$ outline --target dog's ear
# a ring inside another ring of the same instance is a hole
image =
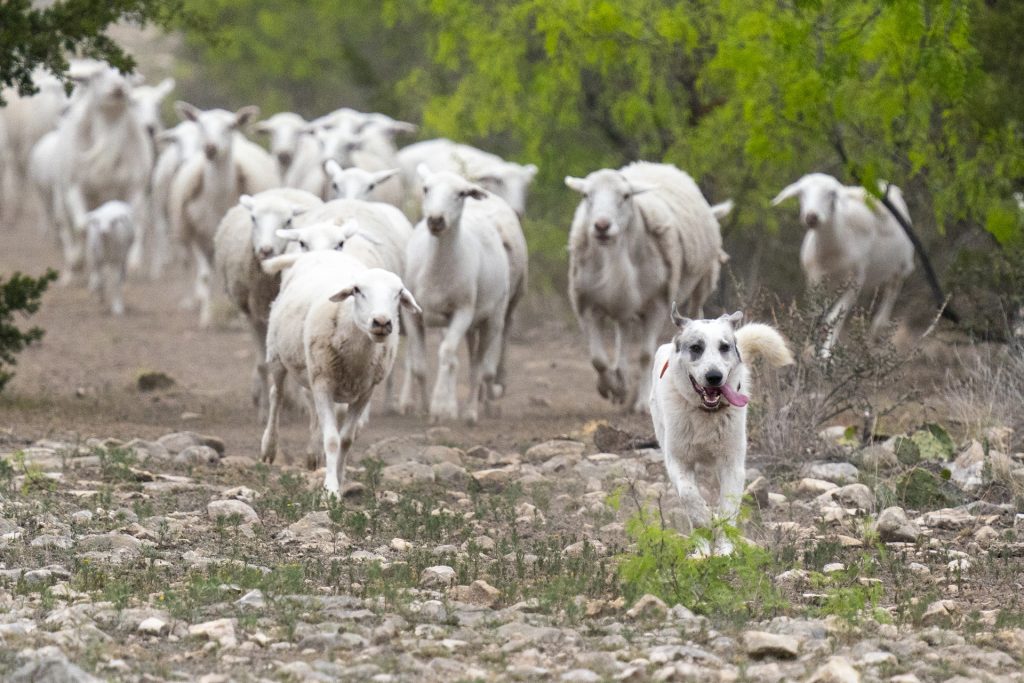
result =
[[[743,315],[742,311],[737,311],[733,313],[728,315],[723,314],[721,318],[727,321],[734,327],[740,323],[743,319]]]
[[[681,315],[678,309],[677,302],[672,302],[671,317],[673,322],[677,328],[682,329],[686,327],[692,320]]]

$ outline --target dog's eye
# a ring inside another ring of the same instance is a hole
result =
[[[694,343],[689,346],[689,351],[694,354],[701,354],[703,351],[703,346],[698,343]]]
[[[729,352],[731,347],[728,343],[721,343],[719,349],[721,353],[727,353]]]

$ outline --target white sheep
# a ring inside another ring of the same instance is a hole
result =
[[[397,160],[408,188],[418,187],[416,168],[423,162],[432,170],[455,172],[505,200],[515,211],[521,219],[525,214],[528,191],[538,169],[534,164],[522,165],[507,161],[498,156],[465,144],[457,143],[447,139],[433,139],[408,145],[397,152]]]
[[[424,310],[424,315],[406,326],[409,342],[407,371],[402,391],[401,406],[406,413],[414,409],[417,397],[421,409],[427,405],[425,326],[446,328],[438,353],[439,363],[438,374],[429,405],[432,420],[453,419],[458,417],[456,386],[459,347],[464,337],[468,343],[470,364],[470,386],[462,417],[472,424],[478,419],[478,402],[481,397],[488,401],[499,396],[503,390],[495,383],[505,340],[504,329],[512,287],[509,256],[502,241],[502,234],[519,229],[516,214],[503,200],[451,172],[434,173],[424,164],[417,169],[423,184],[423,211],[425,218],[417,224],[406,251],[407,282]]]
[[[311,414],[319,424],[326,463],[324,490],[339,497],[343,486],[348,453],[370,402],[373,389],[390,371],[397,353],[400,307],[417,314],[420,310],[415,299],[396,274],[382,269],[369,269],[350,256],[332,251],[303,254],[286,254],[266,262],[263,268],[272,273],[287,267],[280,292],[271,309],[267,339],[267,362],[271,381],[269,414],[260,449],[263,461],[272,462],[277,454],[278,428],[284,378],[289,374],[309,392]],[[339,429],[336,412],[337,403],[348,405]]]
[[[153,215],[153,262],[150,270],[153,277],[161,276],[165,267],[172,262],[174,249],[181,248],[183,243],[179,235],[171,235],[169,202],[172,183],[177,172],[185,161],[199,153],[201,144],[199,127],[191,120],[183,120],[173,127],[158,134],[156,138],[159,151],[151,177],[150,198]]]
[[[286,178],[288,172],[301,145],[312,141],[308,136],[302,135],[307,123],[303,117],[291,112],[280,112],[257,124],[254,128],[255,132],[268,135],[270,139],[270,151],[278,163],[278,169],[282,178]]]
[[[569,238],[570,265],[569,294],[572,307],[588,340],[591,362],[598,373],[598,390],[601,396],[626,405],[632,412],[647,412],[650,379],[648,371],[673,300],[683,302],[693,316],[702,317],[702,306],[717,285],[721,265],[727,257],[722,250],[720,229],[714,212],[691,177],[672,165],[637,162],[618,170],[601,169],[583,178],[565,177],[566,186],[584,195],[575,213]],[[633,379],[623,372],[621,353],[623,328],[637,327],[641,342]],[[614,336],[614,351],[610,360],[603,339],[605,326],[610,325]]]
[[[108,301],[112,315],[121,316],[124,312],[123,291],[126,277],[128,256],[136,234],[131,207],[123,201],[109,201],[86,214],[86,267],[89,280],[88,285],[90,290],[98,292],[101,304]]]
[[[269,154],[236,132],[258,114],[258,108],[250,106],[233,113],[220,109],[202,111],[185,102],[179,102],[175,104],[180,115],[198,125],[202,153],[185,160],[173,178],[169,201],[171,228],[191,252],[196,264],[195,295],[199,305],[201,327],[208,327],[211,321],[211,300],[210,279],[216,229],[221,220],[242,194],[252,194],[280,186],[276,164]]]
[[[334,159],[327,159],[324,164],[324,168],[328,181],[327,199],[353,199],[383,202],[394,204],[381,197],[378,187],[401,172],[396,168],[377,171],[370,171],[355,166],[344,168]]]
[[[57,228],[64,231],[66,278],[74,277],[83,267],[83,237],[86,212],[108,201],[118,199],[126,201],[133,207],[133,214],[137,217],[145,211],[145,195],[153,160],[149,140],[135,114],[130,97],[134,80],[109,67],[104,66],[90,72],[81,82],[67,112],[58,125],[59,149],[54,207],[58,210]],[[129,258],[129,269],[136,269],[141,265],[143,240],[139,222],[135,221],[136,235]]]
[[[266,367],[266,336],[270,307],[279,290],[281,276],[265,274],[260,265],[263,261],[284,254],[289,242],[277,235],[278,230],[289,228],[294,218],[323,204],[319,198],[303,191],[289,188],[276,188],[253,195],[242,195],[237,205],[227,212],[218,227],[214,240],[215,270],[230,300],[243,314],[249,323],[257,349],[257,360],[253,376],[253,400],[259,411],[260,420],[265,417],[268,395]]]
[[[165,129],[161,113],[161,106],[165,98],[174,90],[176,82],[174,78],[165,78],[158,84],[154,86],[138,85],[132,89],[131,95],[136,117],[149,138],[153,147],[154,157],[156,153],[156,138]]]
[[[800,258],[809,286],[819,286],[827,281],[843,285],[843,292],[823,320],[828,332],[819,353],[827,358],[839,336],[845,319],[863,290],[873,294],[880,289],[879,304],[870,329],[873,336],[887,325],[894,305],[904,281],[914,269],[914,249],[911,241],[890,211],[880,202],[870,197],[863,187],[844,186],[834,177],[819,172],[805,176],[782,190],[772,201],[773,206],[794,196],[800,199],[800,221],[808,229],[801,247]],[[910,215],[900,189],[880,182],[880,188],[909,223]]]

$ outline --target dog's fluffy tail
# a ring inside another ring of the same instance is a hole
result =
[[[760,323],[750,323],[737,330],[735,334],[737,347],[744,362],[760,358],[766,360],[772,367],[780,367],[794,363],[794,358],[781,334],[774,328],[768,325]]]

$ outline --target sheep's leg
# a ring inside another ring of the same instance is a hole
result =
[[[129,202],[132,210],[134,238],[129,250],[127,261],[127,268],[133,273],[137,273],[142,265],[145,242],[145,228],[149,218],[148,205],[144,192],[136,192]]]
[[[584,334],[588,340],[591,362],[599,376],[597,388],[602,397],[610,400],[614,403],[622,403],[625,399],[625,382],[618,364],[621,347],[621,335],[618,325],[614,326],[616,335],[614,364],[610,364],[605,347],[600,321],[597,313],[589,309],[581,313],[581,324]]]
[[[427,410],[426,377],[426,361],[425,330],[421,317],[410,316],[403,311],[402,316],[405,323],[407,338],[406,356],[405,360],[406,370],[401,392],[399,408],[402,413],[407,415],[414,412]],[[414,394],[418,394],[419,406],[416,406],[417,398]]]
[[[469,363],[469,388],[465,405],[462,412],[462,416],[466,423],[472,425],[478,421],[478,407],[481,394],[485,386],[481,376],[481,353],[482,325],[466,331],[466,335]]]
[[[306,453],[306,461],[307,469],[315,471],[320,463],[320,452],[321,442],[320,424],[316,405],[312,391],[300,386],[300,391],[307,405],[308,423],[308,439]],[[335,411],[335,421],[337,421],[337,414]]]
[[[659,301],[644,314],[639,353],[637,358],[638,380],[636,393],[633,399],[631,409],[633,413],[642,414],[650,411],[649,402],[651,388],[652,362],[656,351],[659,334],[664,325],[664,321],[669,318],[669,313],[665,304]]]
[[[65,274],[65,283],[73,282],[84,266],[84,259],[83,238],[86,227],[86,215],[88,211],[85,199],[80,189],[76,184],[66,189],[64,205],[65,222],[63,240],[65,263],[67,270]]]
[[[263,462],[272,463],[276,459],[280,412],[283,401],[284,391],[284,383],[286,372],[284,365],[277,361],[270,361],[268,365],[270,380],[267,423],[261,442],[261,458]]]
[[[257,349],[257,359],[254,367],[251,393],[253,402],[258,411],[258,420],[264,421],[268,407],[268,370],[266,362],[266,344],[267,322],[250,320],[250,326]]]
[[[201,329],[209,329],[212,318],[211,290],[210,286],[211,270],[210,264],[205,253],[199,245],[193,242],[192,249],[196,266],[196,274],[195,291],[199,306],[199,325]]]
[[[870,334],[872,338],[877,338],[879,334],[883,331],[888,324],[897,298],[902,286],[902,280],[895,278],[884,286],[879,305],[870,327]]]
[[[487,401],[485,405],[488,415],[492,415],[492,410],[489,398],[494,396],[495,392],[490,390],[498,374],[503,355],[506,337],[505,318],[495,317],[484,323],[481,329],[478,342],[478,351],[479,355],[478,370],[480,377],[481,393]]]
[[[125,265],[123,263],[109,266],[108,281],[110,283],[111,311],[115,316],[122,316],[125,311],[123,296],[124,285],[127,275]]]
[[[339,493],[344,489],[348,456],[360,429],[368,417],[368,411],[371,393],[348,404],[348,411],[340,429],[339,436],[340,443],[338,468],[336,475],[336,479]],[[324,487],[328,488],[327,481],[330,481],[331,471],[329,464]]]
[[[446,420],[454,420],[458,418],[457,394],[458,350],[461,342],[472,324],[473,310],[469,308],[462,308],[455,311],[446,330],[438,351],[438,374],[430,404],[430,416],[433,421]]]
[[[826,316],[824,321],[827,331],[826,337],[819,354],[823,358],[831,357],[831,350],[839,337],[846,319],[860,291],[860,284],[859,282],[846,289]]]
[[[506,365],[513,312],[519,300],[515,301],[510,301],[507,307],[503,323],[502,337],[500,349],[500,356],[497,365],[495,380],[489,387],[489,398],[492,400],[500,399],[504,394],[506,383]]]
[[[333,391],[323,382],[317,382],[311,388],[314,405],[321,429],[326,466],[324,486],[325,491],[340,498],[340,487],[338,471],[341,454],[341,438],[339,432],[335,410]]]

